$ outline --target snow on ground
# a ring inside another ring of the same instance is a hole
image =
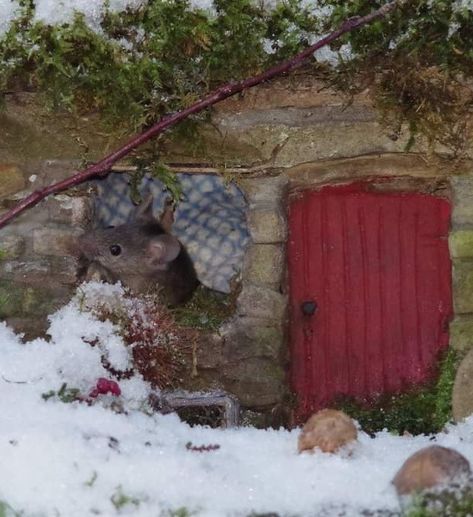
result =
[[[112,323],[99,321],[90,310],[99,302],[106,307],[126,308],[122,287],[88,283],[71,302],[51,317],[50,340],[37,339],[25,345],[4,323],[0,326],[0,501],[7,503],[24,517],[74,516],[101,515],[168,516],[183,506],[197,516],[246,516],[253,512],[277,512],[281,515],[315,516],[328,509],[324,515],[338,515],[340,508],[346,507],[348,517],[359,515],[363,509],[398,509],[398,502],[389,481],[409,454],[433,442],[454,448],[473,460],[473,419],[434,437],[397,437],[383,431],[373,439],[363,433],[352,455],[297,454],[297,430],[258,430],[251,428],[224,430],[187,426],[174,415],[148,414],[142,410],[150,388],[139,376],[120,383],[122,396],[100,395],[91,406],[84,402],[64,403],[54,396],[45,400],[41,395],[57,392],[64,382],[68,388],[78,388],[85,397],[93,388],[98,377],[111,377],[101,364],[100,356],[104,353],[116,368],[129,366],[129,354]],[[219,444],[220,449],[197,453],[185,447],[189,441],[195,446]],[[110,408],[112,401],[120,402],[124,410],[118,413]]]
[[[16,17],[19,7],[19,3],[15,0],[0,0],[0,36],[7,31],[11,21]]]

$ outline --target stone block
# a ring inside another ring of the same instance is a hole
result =
[[[453,201],[452,224],[455,225],[471,224],[473,220],[473,177],[457,176],[453,176],[451,179],[451,185],[453,196]]]
[[[21,285],[17,283],[6,280],[0,281],[0,318],[4,319],[12,317],[30,318],[39,317],[44,317],[54,312],[57,308],[59,303],[65,302],[70,294],[68,290],[60,286],[48,285],[37,286]]]
[[[247,282],[259,285],[264,285],[270,287],[278,288],[281,282],[284,262],[284,254],[282,245],[270,244],[256,244],[249,247],[244,260],[243,277]]]
[[[21,236],[12,234],[10,235],[5,235],[0,237],[0,260],[13,259],[17,258],[24,252],[26,243],[24,238]]]
[[[250,408],[261,408],[274,405],[281,402],[287,390],[285,380],[285,373],[282,368],[270,360],[261,358],[256,358],[243,361],[239,361],[235,363],[226,365],[223,371],[223,380],[226,390],[236,395],[239,400],[241,405]]]
[[[256,205],[269,206],[279,206],[286,186],[288,182],[287,176],[282,175],[272,177],[268,177],[250,178],[244,179],[239,182],[240,187],[243,189],[245,196],[250,206]]]
[[[8,164],[0,164],[0,197],[7,196],[23,190],[26,186],[26,181],[23,173],[20,168],[14,165]]]
[[[22,338],[25,343],[39,337],[45,337],[49,324],[48,320],[46,316],[37,316],[32,318],[22,317],[10,317],[5,320],[8,326],[15,330],[16,333],[22,334]]]
[[[473,261],[465,261],[453,260],[453,290],[454,310],[456,314],[473,313]]]
[[[466,355],[461,362],[457,371],[454,383],[452,398],[452,412],[454,420],[457,422],[469,416],[473,413],[473,348]]]
[[[273,290],[266,287],[258,286],[244,283],[237,300],[237,314],[240,316],[246,316],[254,318],[258,318],[276,321],[282,323],[285,319],[285,315],[287,304],[287,297]]]
[[[264,324],[261,320],[253,318],[242,318],[234,317],[222,326],[220,331],[223,341],[223,354],[225,362],[231,362],[260,357],[273,359],[276,364],[280,362],[280,358],[284,341],[284,334],[282,325],[276,323],[270,324]]]
[[[248,229],[254,243],[259,244],[279,243],[285,241],[286,237],[286,223],[282,208],[267,208],[263,209],[250,210],[247,217]]]
[[[15,282],[34,286],[47,286],[50,284],[73,285],[77,282],[77,278],[78,262],[76,258],[66,256],[62,257],[51,256],[49,257],[43,257],[36,260],[16,261],[5,262],[2,266],[2,273],[12,277]]]
[[[196,348],[196,360],[198,369],[214,369],[220,367],[222,363],[222,357],[223,341],[221,336],[217,334],[209,333],[207,334],[200,334],[198,344]]]
[[[463,352],[473,348],[473,315],[458,315],[450,324],[450,346],[456,350]]]
[[[52,227],[43,227],[33,231],[33,248],[34,252],[40,255],[53,255],[58,256],[71,255],[75,255],[75,249],[74,245],[76,237],[81,233],[80,229]]]
[[[54,222],[70,225],[76,227],[84,228],[88,226],[92,220],[94,214],[93,201],[92,197],[83,196],[73,197],[66,195],[58,195],[47,200],[49,215],[49,219]]]
[[[449,236],[449,246],[451,257],[456,258],[473,258],[473,230],[467,229],[462,229],[460,230],[452,231]]]

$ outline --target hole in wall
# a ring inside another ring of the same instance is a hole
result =
[[[182,194],[180,201],[177,203],[171,233],[176,236],[185,247],[191,258],[199,280],[204,287],[220,293],[230,293],[234,282],[239,276],[246,247],[249,241],[249,236],[246,220],[247,203],[242,192],[235,184],[227,183],[217,175],[183,173],[176,174]],[[96,198],[96,226],[102,227],[117,226],[130,221],[136,208],[130,197],[130,175],[125,173],[115,173],[102,180],[97,181],[98,194]],[[162,182],[146,174],[138,190],[144,198],[150,192],[153,197],[153,213],[158,219],[170,194]]]

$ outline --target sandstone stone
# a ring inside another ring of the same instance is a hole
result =
[[[222,371],[223,381],[225,389],[237,396],[242,406],[252,408],[260,408],[277,404],[281,401],[286,390],[285,373],[282,368],[275,365],[273,361],[264,359],[256,358],[225,365]]]
[[[456,350],[463,352],[473,348],[473,315],[457,315],[450,324],[450,346]]]
[[[223,341],[223,355],[226,362],[231,362],[259,357],[273,359],[276,365],[279,363],[284,340],[283,329],[281,325],[274,325],[262,324],[261,320],[250,318],[241,318],[235,317],[221,327],[220,331]]]
[[[6,318],[7,325],[13,329],[17,333],[22,335],[22,341],[27,342],[40,337],[45,337],[49,324],[47,317],[45,316],[38,316],[30,318],[24,317],[10,317]]]
[[[452,398],[452,411],[453,417],[457,422],[467,417],[473,413],[473,349],[471,349],[462,360],[457,371],[454,383]]]
[[[453,260],[453,289],[454,309],[456,314],[473,313],[473,261],[465,261]]]
[[[215,369],[222,365],[222,358],[223,340],[220,335],[209,333],[205,335],[200,334],[196,352],[197,369]]]
[[[286,237],[286,225],[285,218],[280,208],[273,208],[272,209],[250,210],[247,219],[249,232],[254,243],[258,244],[263,243],[263,244],[284,242]]]
[[[43,227],[33,231],[33,247],[34,253],[41,255],[54,255],[58,256],[71,255],[75,255],[74,246],[75,239],[80,233],[79,229],[52,227]]]
[[[449,245],[451,257],[456,258],[473,258],[473,230],[467,229],[462,229],[460,230],[452,231],[449,236]]]
[[[48,200],[49,219],[57,223],[68,224],[74,227],[79,227],[84,228],[88,226],[93,218],[94,211],[93,208],[93,201],[92,197],[83,196],[73,197],[66,195],[58,195]]]
[[[287,303],[287,297],[271,289],[265,287],[244,283],[237,300],[237,314],[240,316],[245,316],[253,318],[258,318],[272,320],[280,323],[284,322]]]
[[[450,183],[452,188],[453,198],[453,204],[452,221],[453,225],[471,224],[473,220],[473,178],[466,176],[452,176]]]
[[[258,285],[264,285],[271,287],[278,288],[281,282],[283,269],[284,257],[283,247],[281,245],[269,244],[257,244],[249,247],[245,257],[243,271],[243,277],[249,282]]]
[[[0,197],[7,196],[23,190],[26,186],[26,182],[23,173],[20,168],[14,165],[8,164],[0,164]]]
[[[46,286],[50,283],[54,284],[57,283],[65,285],[74,285],[77,281],[77,270],[78,266],[77,259],[70,257],[49,256],[36,259],[37,260],[22,260],[9,262],[3,265],[3,271],[12,276],[13,280],[22,284],[26,284],[34,286]]]
[[[226,138],[253,145],[261,156],[261,160],[274,168],[285,168],[312,161],[358,156],[366,154],[403,152],[410,136],[406,132],[395,141],[389,138],[378,121],[367,121],[365,122],[341,122],[331,125],[317,124],[307,127],[296,127],[278,124],[264,124],[247,127],[233,127],[228,125],[221,127],[221,131],[226,131]],[[413,151],[418,151],[421,147],[421,141],[415,145]]]
[[[5,280],[0,281],[0,318],[4,319],[12,317],[18,317],[31,319],[37,317],[44,317],[53,312],[61,301],[65,301],[68,297],[70,291],[61,286],[51,284],[42,286],[20,285],[18,283]]]
[[[265,207],[270,206],[279,206],[282,195],[287,184],[287,178],[283,175],[272,177],[266,177],[243,179],[240,183],[240,185],[250,206],[261,206]]]
[[[19,257],[23,252],[25,248],[25,240],[22,236],[16,235],[11,234],[0,237],[0,259],[14,259]]]

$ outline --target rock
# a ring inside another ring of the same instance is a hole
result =
[[[242,289],[237,300],[237,314],[242,317],[247,317],[257,319],[273,320],[279,323],[284,322],[287,304],[287,297],[280,293],[264,286],[258,286],[246,283],[243,283]]]
[[[458,351],[465,352],[473,348],[473,317],[470,315],[457,315],[450,324],[450,339],[449,341],[450,347]]]
[[[453,260],[453,281],[454,305],[454,310],[456,315],[461,314],[473,313],[473,260],[457,260]]]
[[[253,242],[257,244],[264,244],[279,243],[285,241],[286,237],[286,227],[285,218],[282,209],[277,207],[249,211],[248,216],[248,228]]]
[[[336,452],[341,448],[357,440],[357,429],[352,419],[342,411],[330,409],[324,409],[311,416],[304,426],[298,440],[298,449],[299,453],[306,451],[314,452],[315,447],[324,452],[332,453]]]
[[[473,258],[473,230],[469,229],[459,229],[451,232],[449,236],[449,245],[450,253],[451,257],[456,258]]]
[[[249,247],[245,257],[243,272],[244,278],[249,282],[253,284],[276,288],[280,284],[282,277],[284,261],[284,252],[282,246],[273,244],[257,244]]]
[[[452,411],[454,420],[459,421],[467,417],[473,413],[473,350],[470,350],[462,360],[456,374],[452,396]]]
[[[0,197],[4,197],[11,194],[17,193],[25,188],[26,184],[22,171],[16,166],[11,164],[5,164],[1,163],[0,166]]]
[[[432,445],[418,451],[409,457],[404,463],[393,479],[392,484],[394,485],[399,496],[406,495],[450,484],[454,482],[460,482],[468,479],[471,474],[470,464],[464,456],[452,449],[436,445]]]

